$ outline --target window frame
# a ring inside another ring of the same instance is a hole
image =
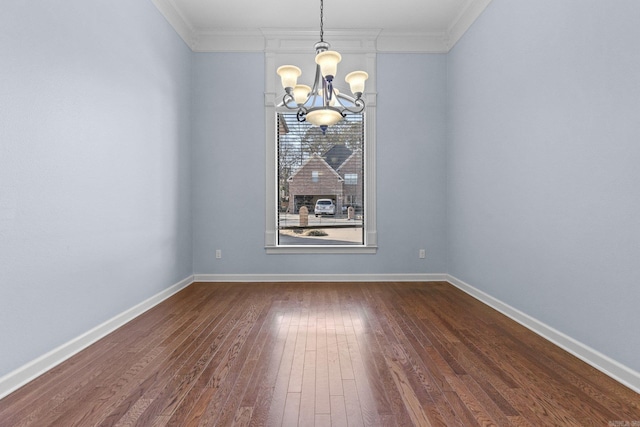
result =
[[[362,178],[364,187],[364,245],[278,245],[278,207],[277,136],[276,114],[279,110],[276,105],[283,93],[276,72],[278,66],[287,63],[301,64],[314,61],[312,48],[318,35],[298,34],[299,42],[293,52],[282,47],[291,42],[292,33],[266,33],[265,64],[265,163],[266,167],[265,192],[265,250],[267,254],[375,254],[377,249],[376,192],[376,94],[375,75],[376,65],[375,34],[357,34],[364,49],[352,52],[347,49],[341,50],[340,44],[345,42],[343,33],[343,39],[327,36],[327,38],[337,50],[345,53],[344,57],[354,58],[360,65],[354,68],[345,65],[345,70],[364,69],[369,73],[364,97],[366,104],[365,113],[364,146],[364,174]],[[348,37],[347,42],[353,43],[353,39]],[[314,74],[306,71],[306,77]],[[304,54],[299,47],[304,45]]]

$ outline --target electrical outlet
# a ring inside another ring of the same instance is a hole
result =
[[[222,257],[222,253],[220,249],[217,249],[215,252],[215,258],[217,259],[221,259]]]
[[[426,250],[424,249],[420,249],[419,252],[419,258],[421,259],[425,259],[426,257]]]

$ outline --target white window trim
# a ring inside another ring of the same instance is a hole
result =
[[[265,249],[267,254],[375,254],[377,250],[376,191],[376,68],[375,32],[365,34],[343,31],[334,33],[326,32],[325,39],[331,43],[332,48],[343,53],[343,58],[350,57],[360,64],[360,69],[365,69],[369,74],[364,97],[366,103],[365,116],[365,159],[363,180],[365,191],[365,200],[364,245],[318,246],[279,246],[277,224],[277,148],[276,144],[277,134],[275,115],[277,110],[275,106],[277,100],[283,93],[276,72],[277,67],[286,63],[301,64],[313,61],[314,55],[313,46],[319,35],[309,32],[279,33],[263,30],[266,38],[265,61],[265,115],[266,145],[265,156],[266,168],[265,191]],[[314,73],[306,73],[306,79],[311,80]],[[357,68],[345,68],[352,71]]]

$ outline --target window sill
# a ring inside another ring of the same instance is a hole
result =
[[[277,254],[289,255],[290,254],[375,254],[377,251],[377,246],[328,246],[265,246],[265,250],[268,255]]]

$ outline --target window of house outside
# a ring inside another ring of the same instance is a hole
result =
[[[364,136],[365,115],[361,114],[348,115],[343,120],[327,129],[325,133],[306,122],[299,122],[294,112],[278,112],[276,116],[278,132],[277,143],[277,177],[279,192],[277,223],[277,245],[282,246],[363,246],[365,242],[364,226],[366,213],[364,207]]]
[[[356,173],[345,173],[344,177],[345,181],[345,185],[358,185],[358,174]]]

